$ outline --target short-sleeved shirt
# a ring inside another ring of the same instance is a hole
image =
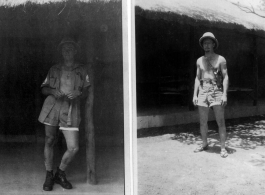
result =
[[[38,120],[42,123],[46,123],[50,124],[54,126],[58,126],[59,125],[63,127],[78,127],[81,121],[80,114],[80,98],[78,97],[73,100],[70,100],[66,98],[62,98],[56,99],[53,95],[49,95],[45,100]],[[82,92],[84,88],[90,86],[89,77],[83,65],[79,64],[75,64],[71,69],[71,76],[73,80],[73,89]],[[44,81],[40,87],[49,87],[53,89],[60,89],[60,84],[62,73],[62,64],[58,64],[51,67]],[[71,121],[71,125],[66,124],[66,117],[71,103],[71,111],[70,115]]]

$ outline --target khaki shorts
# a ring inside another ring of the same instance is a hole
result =
[[[222,101],[221,100],[223,93],[222,89],[218,88],[215,82],[216,81],[210,80],[204,80],[199,87],[198,102],[197,106],[210,107],[217,105],[221,105]]]
[[[40,112],[46,117],[41,117],[44,119],[42,120],[38,120],[42,123],[46,125],[53,126],[59,126],[61,130],[78,131],[79,129],[80,118],[78,113],[79,113],[78,107],[73,105],[70,112],[70,105],[73,104],[71,105],[75,104],[68,99],[68,98],[63,97],[55,100],[55,104],[53,106],[50,110],[48,110],[47,114]],[[45,102],[43,107],[45,108]]]

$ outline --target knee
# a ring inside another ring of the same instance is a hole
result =
[[[79,151],[79,147],[77,146],[69,146],[68,149],[69,152],[72,153],[77,153]]]
[[[46,145],[53,146],[55,142],[55,136],[46,135],[45,139],[45,143]]]

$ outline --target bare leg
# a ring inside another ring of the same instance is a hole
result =
[[[207,140],[208,126],[208,117],[209,109],[208,107],[198,106],[199,113],[200,123],[200,130],[202,138],[203,143],[203,147],[207,145],[208,144]]]
[[[219,132],[221,145],[221,149],[225,149],[226,133],[226,129],[224,115],[224,107],[220,105],[216,105],[218,106],[213,106],[214,111],[217,123],[219,128]]]
[[[45,125],[45,135],[46,133],[45,140],[44,155],[45,161],[44,159],[46,170],[48,171],[52,171],[53,167],[53,157],[54,151],[53,147],[55,143],[55,140],[57,132],[57,127],[53,126]]]
[[[65,171],[65,170],[68,165],[72,160],[77,152],[78,152],[79,148],[79,135],[78,131],[67,131],[63,130],[62,132],[63,132],[66,142],[67,146],[67,149],[62,158],[61,163],[59,168],[63,171]]]

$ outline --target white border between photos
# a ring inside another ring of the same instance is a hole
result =
[[[137,124],[136,101],[136,86],[135,45],[135,22],[134,0],[122,0],[122,15],[123,23],[122,21],[123,39],[123,69],[124,109],[124,144],[125,150],[124,154],[125,158],[125,195],[137,195]]]

